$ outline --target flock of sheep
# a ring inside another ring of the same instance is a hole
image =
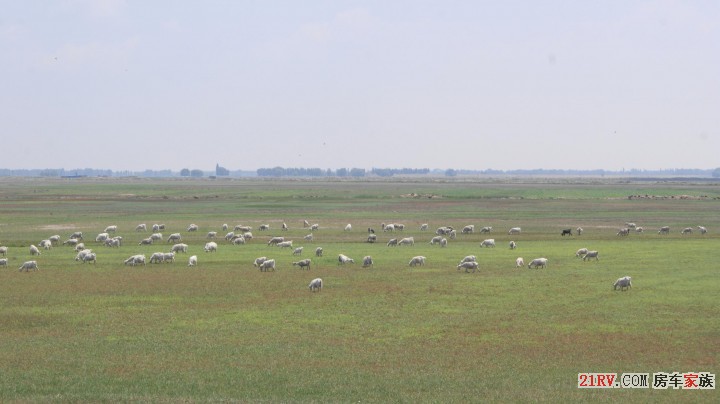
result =
[[[153,224],[151,236],[141,239],[138,245],[153,245],[159,242],[172,245],[169,252],[154,252],[147,261],[145,254],[135,254],[125,260],[123,264],[132,266],[175,262],[176,254],[187,253],[189,246],[183,243],[181,233],[172,233],[166,239],[161,233],[166,227],[162,224]],[[73,247],[76,253],[75,260],[84,263],[97,263],[97,253],[86,247],[82,232],[74,232],[61,244]],[[253,239],[252,227],[237,225],[230,232],[227,224],[223,224],[224,240],[234,245],[241,245]],[[95,237],[96,244],[117,248],[123,244],[123,237],[114,235],[118,229],[115,224],[107,227]],[[457,238],[457,231],[451,226],[443,226],[436,229],[435,234],[430,240],[429,245],[448,246],[448,241]],[[60,244],[61,237],[57,234],[38,242],[39,247],[31,244],[28,251],[33,258],[42,254],[41,249],[49,250]],[[268,246],[292,249],[292,256],[301,256],[304,247],[293,247],[293,241],[281,236],[272,236],[267,243]],[[475,272],[479,267],[476,256],[468,255],[462,259],[456,269]],[[276,261],[263,256],[255,259],[253,265],[261,271],[275,271]],[[416,245],[414,237],[390,238],[387,247],[410,246]],[[218,248],[216,231],[209,231],[204,249],[206,253],[216,252]],[[575,256],[584,260],[599,259],[599,251],[582,248],[576,251]],[[393,234],[404,230],[405,225],[400,223],[381,224],[381,232]],[[621,236],[629,236],[631,229],[638,233],[642,233],[644,229],[633,223],[625,223],[625,227],[621,228],[617,234]],[[631,277],[625,276],[617,280],[613,285],[613,289],[627,290],[632,286]],[[528,264],[528,268],[547,268],[548,258],[541,257],[531,260]],[[311,224],[305,220],[302,226],[312,231],[303,238],[306,242],[313,242],[313,232],[319,229],[319,224]],[[23,262],[18,271],[40,270],[36,259]],[[408,263],[409,267],[421,266],[425,264],[427,257],[419,255],[411,258]],[[0,245],[0,266],[8,266],[8,247]],[[292,262],[292,266],[310,270],[312,260],[308,258]],[[337,265],[354,264],[355,260],[344,254],[338,254]],[[311,291],[318,291],[322,289],[322,279],[318,278],[312,280],[308,286]],[[374,228],[368,228],[367,243],[376,243],[378,238]],[[496,246],[495,239],[487,238],[480,243],[480,247],[492,248]],[[372,256],[364,256],[361,262],[364,268],[373,267],[374,263]],[[475,225],[467,225],[461,229],[461,234],[471,234],[475,232]],[[188,258],[188,267],[198,266],[198,255],[193,255]],[[508,235],[519,235],[523,230],[519,227],[513,227],[508,231]],[[135,232],[147,232],[147,224],[140,224],[135,227]],[[199,232],[199,225],[191,224],[186,228],[187,232]],[[517,257],[515,267],[524,267],[525,263],[523,257]],[[493,231],[493,227],[482,227],[479,232],[487,235]],[[662,226],[657,234],[668,234],[671,229],[667,226]],[[323,257],[323,248],[318,246],[315,250],[315,257]],[[563,229],[560,236],[573,235],[572,229]],[[262,224],[257,228],[262,232],[270,229],[269,224]],[[707,229],[702,226],[697,226],[699,234],[707,234]],[[687,227],[680,232],[684,235],[692,233],[692,228]],[[514,241],[509,241],[509,249],[515,249],[518,244]],[[428,224],[422,224],[419,229],[426,232],[429,228]],[[352,231],[352,224],[347,224],[343,230]],[[282,223],[281,230],[285,231],[289,229],[286,223]],[[575,231],[580,236],[584,230],[579,226]]]

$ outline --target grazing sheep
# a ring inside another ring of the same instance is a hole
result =
[[[462,230],[462,234],[469,234],[474,233],[474,225],[466,225]]]
[[[293,266],[297,266],[301,269],[308,269],[309,271],[311,264],[311,259],[305,259],[295,262],[292,263]]]
[[[293,245],[293,241],[291,240],[287,240],[289,241],[285,241],[277,243],[276,246],[282,248],[291,248]]]
[[[440,247],[443,248],[447,246],[448,242],[449,241],[445,238],[442,238],[440,241]]]
[[[307,220],[303,220],[303,227],[305,228],[310,227],[310,225],[308,221]]]
[[[300,255],[302,254],[303,248],[302,246],[301,246],[294,249],[292,254],[293,256]]]
[[[311,281],[308,286],[309,288],[312,292],[321,291],[323,286],[323,280],[320,278],[316,278]]]
[[[165,230],[165,224],[153,224],[152,228],[152,232],[158,232],[162,230]]]
[[[619,286],[621,291],[627,290],[632,287],[632,278],[629,276],[625,276],[616,280],[614,284],[613,285],[613,290],[617,290]]]
[[[521,232],[521,228],[519,227],[514,227],[509,230],[508,234],[512,235],[515,234],[520,234]]]
[[[625,226],[629,228],[634,228],[632,229],[636,228],[636,224],[632,222],[627,222],[626,221]]]
[[[84,257],[89,254],[93,252],[92,251],[91,249],[84,249],[79,251],[78,251],[77,255],[76,253],[75,261],[84,261]]]
[[[414,244],[414,238],[412,237],[408,237],[406,238],[402,238],[402,239],[398,241],[398,246],[407,245],[409,246],[413,246]]]
[[[153,242],[158,241],[159,241],[163,240],[163,236],[162,233],[152,233],[150,237],[150,238]]]
[[[658,234],[669,234],[670,230],[670,227],[668,226],[664,226],[659,229]]]
[[[104,232],[109,233],[113,233],[117,231],[117,225],[109,225],[111,226],[107,226],[104,230]]]
[[[227,231],[229,227],[227,223],[223,223],[221,227],[222,231]]]
[[[395,238],[388,240],[387,246],[389,246],[394,247],[398,245],[398,240]]]
[[[156,252],[152,254],[149,260],[150,265],[151,264],[156,263],[162,263],[164,260],[164,253],[160,252]]]
[[[282,231],[286,231],[290,229],[289,228],[288,225],[284,222],[283,221],[281,228]]]
[[[153,239],[151,238],[145,238],[140,241],[138,245],[149,245],[153,244]]]
[[[352,226],[351,224],[347,224],[344,229],[344,231],[350,231],[352,230]]]
[[[421,256],[414,256],[409,262],[409,266],[412,267],[419,265],[421,266],[424,265],[426,258],[427,257]]]
[[[682,235],[691,234],[692,234],[693,230],[691,227],[685,227],[681,232]]]
[[[319,224],[316,223],[316,224],[311,225],[310,228],[311,231],[315,231],[319,229]]]
[[[267,246],[276,245],[279,243],[284,241],[285,240],[284,237],[273,237],[268,241]]]
[[[46,250],[50,250],[52,247],[52,243],[50,240],[46,239],[40,241],[39,246],[45,249]]]
[[[395,229],[400,231],[404,231],[405,225],[401,223],[394,223],[393,225]]]
[[[518,257],[516,260],[516,268],[519,267],[523,267],[524,265],[524,261],[522,257]]]
[[[321,247],[317,247],[315,251],[315,256],[318,257],[322,257],[323,255],[323,248]]]
[[[95,241],[101,243],[105,242],[110,236],[109,237],[109,233],[105,232],[106,233],[99,233],[96,237]]]
[[[471,261],[469,262],[464,262],[460,264],[457,266],[457,270],[459,270],[464,267],[466,273],[468,273],[471,268],[473,273],[474,272],[479,268],[479,264],[475,261]]]
[[[698,229],[700,233],[701,234],[703,235],[707,233],[707,231],[706,227],[702,226],[697,226]]]
[[[493,227],[491,226],[487,226],[482,228],[481,227],[480,233],[490,233],[492,231]]]
[[[449,235],[450,233],[453,229],[451,226],[444,226],[437,228],[435,234],[438,235],[444,236],[445,235]]]
[[[174,263],[175,257],[175,253],[171,252],[167,253],[164,253],[163,256],[163,262],[165,262]]]
[[[457,235],[456,230],[451,230],[449,234],[449,238],[451,239],[455,239]]]
[[[584,231],[582,227],[578,227],[576,230],[578,236],[581,236],[583,231]]]
[[[267,259],[269,260],[265,260],[262,264],[260,264],[259,270],[263,272],[269,271],[271,268],[274,272],[276,268],[276,263],[274,259]]]
[[[532,260],[528,266],[529,269],[534,267],[536,269],[539,267],[545,268],[547,265],[547,258],[537,258],[533,260]]]
[[[4,258],[0,259],[0,266],[5,267],[7,267],[8,261],[8,259],[7,258]]]
[[[178,242],[182,240],[180,233],[173,233],[168,237],[167,242],[168,243],[174,242]]]
[[[395,228],[394,224],[386,224],[388,225],[382,224],[382,228],[384,232],[392,232],[396,229]]]
[[[267,257],[263,256],[264,257],[259,257],[254,260],[253,266],[258,267],[264,262],[267,260]]]
[[[19,269],[19,272],[25,271],[27,272],[31,270],[38,271],[39,271],[37,261],[31,260],[33,261],[27,261],[23,263]]]
[[[635,230],[636,232],[637,233],[642,233],[644,232],[644,228],[640,226],[638,226],[638,228],[637,226]]]
[[[215,231],[209,231],[207,234],[206,238],[211,240],[216,238],[217,234],[217,232]]]
[[[304,240],[307,242],[312,242],[314,238],[313,234],[311,233],[304,236]]]
[[[71,234],[69,238],[72,239],[83,240],[83,233],[80,231],[76,231]]]
[[[429,227],[430,226],[426,223],[422,223],[420,227],[420,231],[427,231]]]
[[[60,235],[53,235],[48,238],[51,242],[52,243],[55,245],[59,244],[60,239]]]
[[[599,260],[598,255],[598,251],[589,251],[582,257],[583,261],[587,260],[588,259],[595,258],[597,262]]]
[[[344,265],[347,263],[355,263],[353,259],[343,254],[339,254],[338,257],[338,265]]]
[[[473,262],[477,261],[476,256],[474,255],[468,255],[461,260],[460,264],[467,262]]]
[[[587,248],[581,248],[579,249],[578,249],[575,255],[575,257],[582,257],[589,252]]]
[[[8,248],[7,246],[0,246],[0,255],[1,253],[3,257],[7,256]]]
[[[509,248],[512,250],[517,248],[517,245],[515,241],[510,241],[509,244]]]
[[[119,248],[122,242],[122,237],[118,236],[119,237],[110,238],[106,240],[105,241],[105,246],[113,248],[111,247]]]
[[[372,257],[370,256],[366,256],[363,258],[363,262],[362,267],[365,268],[370,267],[374,267],[374,263]]]
[[[82,258],[82,263],[93,262],[91,263],[96,264],[96,254],[91,252],[92,253],[85,254]]]
[[[268,224],[261,224],[258,229],[260,230],[258,231],[266,231],[270,229],[270,225]]]
[[[71,238],[63,242],[63,246],[64,245],[74,246],[78,244],[78,239]]]
[[[31,245],[29,248],[29,249],[31,256],[33,256],[37,255],[37,256],[41,255],[41,253],[39,249],[35,245]]]
[[[232,244],[235,245],[244,245],[246,242],[246,238],[243,236],[238,236],[234,238],[233,237]]]
[[[197,266],[198,260],[198,259],[196,255],[192,255],[194,256],[189,257],[188,263],[188,267],[192,267]]]
[[[237,225],[234,227],[234,231],[239,232],[247,232],[252,230],[252,226]]]
[[[628,228],[621,228],[617,233],[618,236],[628,236],[630,232],[630,229]]]
[[[375,243],[377,240],[377,235],[375,234],[369,234],[366,240],[369,243]]]
[[[136,232],[143,232],[147,231],[147,225],[144,223],[140,224],[138,224],[135,229]]]
[[[74,251],[78,252],[84,250],[85,248],[85,247],[84,243],[79,243],[75,246]]]
[[[138,255],[134,255],[125,260],[124,263],[125,265],[129,265],[133,266],[141,264],[146,266],[146,259],[145,255],[139,254]]]
[[[225,240],[227,241],[231,241],[235,236],[235,233],[233,232],[228,232],[225,236]]]
[[[481,242],[480,247],[490,247],[494,248],[496,246],[495,241],[495,239],[486,239]]]
[[[435,244],[439,244],[440,242],[443,238],[444,237],[439,235],[434,237],[430,240],[429,244],[433,245]]]
[[[205,244],[204,249],[205,252],[216,252],[217,250],[217,243],[213,242],[209,242]]]

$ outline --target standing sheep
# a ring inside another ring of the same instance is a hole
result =
[[[621,291],[627,290],[628,289],[632,287],[632,278],[629,276],[625,276],[616,280],[614,284],[613,285],[613,290],[617,290],[619,286]]]
[[[321,291],[323,286],[323,281],[321,278],[317,278],[312,280],[308,286],[309,288],[312,292]]]
[[[188,267],[193,267],[197,266],[198,260],[198,259],[196,255],[194,255],[190,257],[188,261]]]

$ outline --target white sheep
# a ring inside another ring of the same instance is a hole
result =
[[[165,224],[153,224],[152,228],[152,232],[158,232],[165,229]]]
[[[315,231],[319,229],[319,224],[316,223],[316,224],[311,225],[310,228],[311,231]]]
[[[31,260],[33,261],[27,261],[23,263],[19,269],[19,272],[25,271],[27,272],[31,270],[38,271],[39,271],[37,261]]]
[[[258,231],[266,231],[270,229],[270,225],[268,224],[261,224],[258,229],[260,230]]]
[[[7,258],[4,258],[0,259],[0,266],[5,267],[7,267],[8,261],[8,259]]]
[[[84,261],[84,257],[89,254],[93,252],[92,251],[91,249],[84,249],[79,251],[78,251],[77,255],[76,253],[75,261]]]
[[[598,255],[598,251],[588,251],[583,257],[583,261],[593,258],[597,259],[595,260],[597,261],[599,260]]]
[[[165,262],[174,263],[175,257],[175,253],[171,252],[168,252],[163,254],[163,262]]]
[[[377,235],[375,234],[369,234],[366,240],[369,243],[375,243],[377,240]]]
[[[206,238],[211,240],[216,238],[217,234],[217,232],[215,231],[209,231],[207,234]]]
[[[492,247],[494,248],[496,246],[495,241],[495,239],[486,239],[481,242],[480,247],[488,247],[488,248]]]
[[[659,229],[658,234],[669,234],[670,230],[670,227],[668,226],[664,226]]]
[[[352,226],[351,224],[347,224],[344,229],[344,231],[350,231],[352,230]]]
[[[198,262],[198,259],[196,255],[192,255],[194,256],[189,257],[188,263],[188,267],[192,267],[197,266]]]
[[[276,268],[276,264],[274,259],[267,259],[269,260],[265,260],[261,265],[260,263],[260,271],[264,271],[262,272],[269,271],[271,268],[274,272]]]
[[[442,238],[440,241],[440,247],[446,247],[448,243],[448,240],[446,238]]]
[[[422,223],[420,227],[420,231],[427,231],[429,227],[429,224],[427,223]]]
[[[94,264],[96,264],[96,254],[91,252],[87,254],[82,257],[82,263],[91,262]]]
[[[617,290],[618,286],[619,287],[621,291],[627,290],[628,289],[632,287],[632,278],[629,276],[625,276],[616,280],[614,284],[613,285],[613,290]]]
[[[289,228],[288,225],[284,222],[283,221],[281,228],[282,231],[286,231],[290,229]]]
[[[459,270],[464,267],[466,273],[468,273],[471,268],[473,273],[474,272],[479,268],[479,264],[478,263],[474,261],[469,261],[471,262],[464,262],[460,264],[457,266],[457,270]]]
[[[509,244],[509,248],[512,250],[516,248],[517,248],[517,243],[514,241],[510,241]]]
[[[243,236],[240,236],[233,238],[232,243],[234,245],[244,245],[246,242],[246,238]]]
[[[308,286],[309,288],[312,292],[321,291],[323,286],[323,280],[320,278],[316,278],[311,281]]]
[[[145,238],[140,241],[138,245],[149,245],[153,244],[153,239],[151,238]]]
[[[414,256],[409,262],[409,266],[413,267],[419,265],[421,266],[424,265],[426,258],[427,257],[421,256]]]
[[[474,233],[474,230],[475,226],[473,225],[466,225],[462,230],[462,234],[469,234]]]
[[[190,224],[187,228],[186,230],[189,232],[194,232],[198,231],[199,228],[198,225],[194,224]]]
[[[414,238],[412,237],[405,237],[407,238],[402,238],[402,239],[398,241],[398,246],[404,246],[402,245],[413,246],[414,244]]]
[[[343,254],[339,254],[338,257],[338,265],[344,265],[347,263],[353,263],[354,265],[355,261],[353,259]]]
[[[50,250],[52,247],[52,243],[49,239],[45,239],[40,241],[39,246],[45,249],[46,250]]]
[[[31,256],[33,256],[37,255],[37,256],[41,255],[41,253],[39,249],[35,245],[31,245],[29,248],[29,249]]]
[[[60,236],[61,235],[53,235],[48,238],[51,242],[54,246],[55,245],[59,244]]]
[[[395,238],[388,240],[387,246],[389,246],[394,247],[398,245],[398,240]]]
[[[149,262],[150,264],[157,263],[162,263],[164,260],[164,253],[160,252],[154,252],[150,257]]]
[[[284,237],[278,236],[280,237],[272,237],[267,243],[268,246],[273,245],[275,245],[281,242],[285,241]]]
[[[305,259],[295,262],[292,263],[293,266],[297,266],[301,269],[310,269],[311,261],[310,259]]]
[[[322,257],[323,255],[323,248],[321,247],[317,247],[315,251],[316,258],[317,257]]]
[[[700,233],[701,234],[703,235],[707,233],[707,231],[706,227],[702,226],[697,226],[698,229]]]
[[[518,257],[516,260],[516,268],[519,267],[523,267],[524,265],[524,261],[522,257]]]
[[[216,252],[217,250],[217,243],[213,242],[209,242],[205,244],[204,251],[207,252]]]
[[[95,241],[101,243],[102,243],[109,238],[110,238],[109,233],[105,232],[103,233],[99,233],[96,237]]]
[[[3,257],[7,256],[8,251],[8,247],[6,246],[0,246],[0,255],[1,253]]]
[[[276,244],[277,247],[284,248],[289,248],[293,247],[293,242],[292,240],[288,240],[286,241],[280,242]]]
[[[374,267],[374,262],[371,256],[366,256],[363,258],[363,262],[362,267],[365,268],[370,267]]]
[[[681,232],[682,235],[691,234],[692,234],[693,230],[691,227],[685,227]]]
[[[588,253],[588,249],[586,248],[581,248],[577,250],[575,255],[576,259],[578,257],[582,257]]]
[[[294,249],[292,254],[293,256],[300,255],[302,254],[303,248],[302,246],[301,246]]]
[[[167,242],[168,243],[174,242],[178,242],[182,240],[181,234],[179,233],[173,233],[168,237]]]
[[[460,264],[467,262],[476,262],[477,260],[475,255],[469,255],[465,257],[460,261]]]
[[[136,232],[143,232],[147,231],[147,225],[144,223],[140,224],[138,224],[135,229]]]
[[[159,241],[163,240],[163,236],[162,233],[152,233],[150,237],[149,237],[153,242],[158,241]]]
[[[487,226],[482,228],[481,227],[480,233],[490,233],[492,231],[492,227],[491,226]]]
[[[313,234],[311,233],[304,236],[304,240],[307,242],[312,242],[314,238]]]
[[[78,239],[71,238],[63,242],[63,246],[64,245],[74,246],[78,244]]]
[[[514,227],[509,230],[508,234],[512,235],[515,234],[520,234],[521,232],[521,227]]]
[[[117,231],[117,225],[109,225],[111,226],[107,226],[104,230],[104,232],[109,233],[113,233]]]
[[[133,266],[141,264],[146,266],[146,259],[145,255],[141,254],[137,254],[139,255],[134,255],[125,260],[124,263],[125,265],[129,265]]]
[[[539,267],[545,268],[547,266],[547,262],[548,262],[547,258],[537,258],[533,260],[532,260],[528,266],[529,269],[533,267],[536,269]]]

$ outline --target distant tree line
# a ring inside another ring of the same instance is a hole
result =
[[[316,168],[294,168],[275,167],[271,168],[261,168],[257,170],[257,176],[262,177],[364,177],[366,174],[366,170],[361,168],[353,168],[349,169],[345,168],[340,168],[336,170]]]

